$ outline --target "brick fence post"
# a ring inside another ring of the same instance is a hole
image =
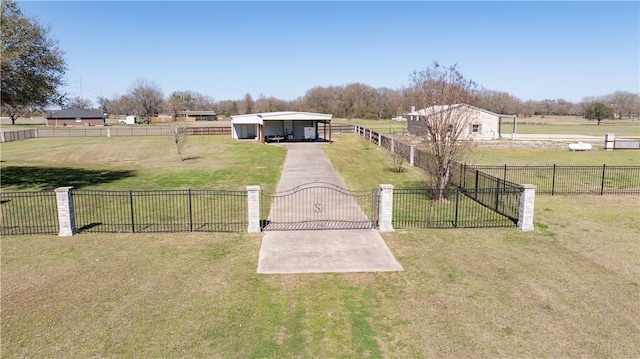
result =
[[[248,233],[257,233],[261,232],[260,219],[260,186],[246,186],[247,193],[248,199]]]
[[[71,194],[72,185],[67,187],[60,187],[55,189],[59,226],[59,236],[72,236],[77,232],[73,202]]]
[[[518,221],[517,225],[520,230],[525,231],[530,231],[534,229],[534,210],[535,194],[536,186],[529,184],[524,184],[521,188],[519,207]]]
[[[390,184],[381,184],[380,186],[381,194],[380,192],[379,213],[379,230],[383,232],[389,232],[394,231],[392,223],[393,205],[393,192],[394,186]]]

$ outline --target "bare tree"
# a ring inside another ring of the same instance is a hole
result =
[[[90,109],[94,106],[91,100],[82,98],[78,96],[73,98],[67,103],[67,107],[71,108]]]
[[[475,102],[476,84],[462,75],[457,65],[447,67],[441,66],[438,62],[434,62],[431,66],[421,71],[413,73],[407,93],[410,97],[412,103],[423,108],[423,113],[418,119],[421,123],[421,134],[426,140],[428,149],[431,154],[427,170],[435,180],[438,200],[446,200],[446,189],[450,183],[453,163],[465,157],[471,149],[471,142],[467,138],[473,115],[473,110],[468,106],[463,105]]]
[[[180,159],[180,161],[184,161],[183,153],[187,145],[188,141],[188,133],[186,125],[180,125],[176,124],[170,128],[170,131],[168,137],[169,139],[175,146]]]
[[[253,113],[255,104],[251,94],[247,93],[244,97],[242,101],[242,105],[243,109],[242,110],[244,114],[248,114]]]
[[[483,89],[479,91],[479,99],[478,106],[484,109],[500,114],[517,114],[522,105],[522,103],[520,99],[505,92],[495,91],[493,90]]]
[[[401,141],[393,140],[392,156],[394,165],[394,169],[396,173],[401,173],[405,171],[405,166],[404,168],[405,161],[409,158],[411,146]]]
[[[611,105],[615,111],[615,115],[621,118],[625,116],[631,118],[640,114],[640,95],[625,91],[617,91],[609,95],[603,96],[602,100],[603,102]]]
[[[155,82],[139,78],[134,83],[130,89],[130,98],[135,107],[138,116],[148,119],[152,116],[157,113],[159,107],[163,100],[163,94],[159,85]]]

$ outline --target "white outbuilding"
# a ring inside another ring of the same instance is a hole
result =
[[[413,110],[405,114],[408,119],[408,129],[409,133],[419,135],[425,133],[425,119],[429,117],[435,117],[436,120],[446,120],[454,118],[461,118],[467,127],[466,134],[467,139],[489,140],[496,139],[501,137],[501,124],[503,120],[516,121],[516,115],[503,115],[494,113],[490,111],[466,104],[455,104],[453,105],[438,105],[418,110]]]
[[[328,114],[284,111],[286,112],[271,112],[231,116],[232,136],[235,139],[254,139],[263,143],[268,142],[293,141],[331,141],[331,123],[332,115]]]

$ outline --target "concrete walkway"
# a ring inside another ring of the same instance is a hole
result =
[[[403,270],[377,231],[372,229],[353,229],[347,230],[274,231],[265,232],[259,254],[258,273],[301,273],[346,272],[395,271]],[[311,143],[281,144],[287,147],[287,154],[277,192],[282,192],[309,182],[324,182],[342,187],[346,187],[342,179],[335,171],[320,147],[329,144]],[[304,212],[306,208],[295,208],[279,209],[272,207],[271,211],[295,211]],[[279,216],[278,212],[272,215]]]

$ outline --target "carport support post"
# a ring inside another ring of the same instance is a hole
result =
[[[395,231],[392,224],[393,202],[393,192],[394,186],[390,184],[381,184],[380,186],[381,194],[380,192],[379,213],[378,219],[379,221],[379,230],[382,232],[388,232]]]
[[[247,193],[248,197],[248,233],[257,233],[261,232],[260,221],[260,186],[246,186]]]
[[[525,231],[530,231],[534,229],[534,210],[535,194],[536,186],[531,184],[524,184],[521,188],[520,198],[519,203],[519,209],[518,220],[517,225],[520,230]]]
[[[74,210],[72,197],[71,196],[72,185],[67,187],[60,187],[55,189],[58,215],[59,229],[59,236],[71,236],[75,234],[77,230],[76,227]]]

